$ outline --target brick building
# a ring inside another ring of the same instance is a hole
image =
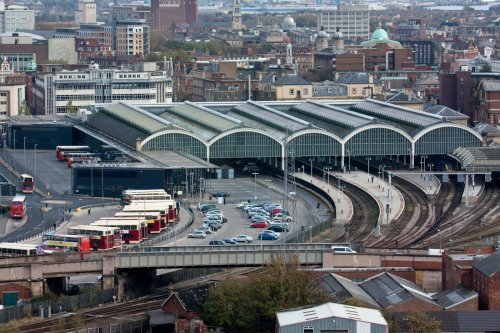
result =
[[[500,123],[500,80],[495,80],[493,81],[481,81],[478,89],[479,107],[478,113],[474,115],[474,119],[478,121],[482,121],[494,126],[498,126]]]
[[[472,288],[479,294],[479,309],[484,310],[500,310],[500,251],[498,251],[472,265],[472,280],[473,284]]]
[[[175,0],[171,1],[163,0],[151,0],[151,10],[153,14],[155,22],[155,30],[164,31],[170,30],[173,24],[186,23],[193,23],[197,21],[198,17],[198,7],[197,0]]]
[[[442,64],[442,70],[439,76],[440,85],[439,102],[438,104],[446,106],[470,117],[472,122],[474,119],[472,104],[471,79],[471,73],[465,68],[462,70],[454,71],[446,64]]]

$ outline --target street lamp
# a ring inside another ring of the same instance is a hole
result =
[[[332,167],[326,167],[327,175],[327,184],[328,184],[327,188],[327,192],[329,193],[329,189],[330,185],[329,180],[330,170],[331,172]]]
[[[387,165],[379,165],[378,169],[379,171],[378,170],[379,180],[379,185],[380,187],[381,177],[383,181],[383,171],[386,166]]]
[[[314,158],[310,158],[309,160],[311,164],[311,184],[313,180],[313,164]]]
[[[33,188],[36,189],[36,185],[37,169],[37,145],[39,144],[34,144],[34,173],[33,184]]]
[[[24,163],[24,174],[26,174],[26,137],[23,137],[23,147]]]
[[[366,159],[368,163],[367,171],[368,175],[368,182],[370,182],[370,160],[373,158],[369,157],[366,157]]]
[[[432,174],[429,174],[429,189],[432,190]],[[429,173],[433,172],[432,171],[432,167],[435,165],[431,163],[428,164],[429,168]]]
[[[266,179],[265,181],[267,184],[267,196],[269,200],[270,197],[270,185],[269,183],[273,181],[270,179]]]
[[[257,200],[256,187],[256,178],[259,173],[255,172],[251,174],[255,175],[254,176],[254,199]]]
[[[350,162],[351,158],[351,154],[349,149],[347,149],[348,159],[348,170],[349,174],[351,170],[351,166]]]
[[[337,175],[338,183],[338,188],[340,191],[340,183],[342,176],[341,175]],[[340,204],[341,199],[340,201],[340,196],[338,201]]]

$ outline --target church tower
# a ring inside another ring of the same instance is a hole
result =
[[[240,0],[233,0],[233,5],[232,24],[232,29],[235,30],[242,30],[244,27],[242,23],[241,9],[240,4]]]

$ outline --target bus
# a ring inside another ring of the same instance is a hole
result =
[[[84,235],[88,236],[90,243],[90,247],[94,250],[108,250],[120,247],[122,242],[120,228],[98,226],[80,225],[77,227],[70,227],[67,234],[74,235]]]
[[[84,235],[70,235],[51,233],[49,233],[42,236],[42,246],[43,250],[62,252],[75,252],[82,253],[90,251],[90,241],[88,236]]]
[[[148,209],[151,210],[155,210],[160,207],[167,210],[167,216],[169,221],[172,223],[177,216],[177,209],[175,200],[131,200],[130,205],[135,204],[133,205],[138,205],[145,204],[151,206],[154,209]]]
[[[165,190],[161,189],[155,190],[124,190],[122,193],[122,204],[125,205],[129,204],[133,200],[172,200],[171,195],[166,192]]]
[[[11,213],[11,218],[16,219],[23,219],[26,213],[26,196],[17,194],[12,200],[11,203],[11,210],[10,215]]]
[[[143,240],[147,238],[147,234],[148,232],[146,220],[144,218],[136,217],[127,218],[113,217],[105,217],[90,224],[92,225],[101,226],[116,227],[120,229],[122,238],[122,242],[127,244],[132,243],[139,243]]]
[[[31,175],[25,174],[21,174],[20,179],[21,177],[21,191],[24,193],[33,193],[34,189],[33,178]]]
[[[146,202],[136,203],[132,202],[131,204],[123,207],[123,212],[160,212],[160,218],[159,220],[160,224],[160,230],[164,229],[168,226],[169,222],[173,222],[173,220],[170,220],[168,216],[168,209],[162,204],[154,204]]]
[[[89,146],[57,146],[56,149],[56,156],[59,161],[65,161],[65,155],[64,157],[65,152],[85,152],[91,149],[90,148]]]
[[[162,225],[167,225],[166,219],[162,217],[159,211],[142,211],[144,210],[136,211],[125,211],[116,213],[115,212],[115,217],[120,218],[137,218],[137,217],[145,219],[147,224],[147,233],[160,233],[162,229]]]
[[[65,154],[67,163],[67,165],[69,168],[74,164],[80,164],[91,163],[100,162],[101,160],[95,153],[83,152],[70,152],[72,153]]]
[[[0,256],[2,257],[23,256],[36,255],[39,253],[36,245],[30,244],[14,243],[2,242],[0,245]]]

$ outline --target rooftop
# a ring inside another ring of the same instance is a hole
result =
[[[440,105],[436,105],[432,107],[425,110],[425,112],[426,112],[430,113],[449,118],[463,118],[468,119],[469,117],[468,116],[464,114],[454,110],[446,106]]]
[[[497,251],[478,262],[474,264],[473,263],[473,267],[482,273],[487,276],[489,276],[499,271],[500,271],[500,251]],[[499,151],[500,153],[500,148]]]

